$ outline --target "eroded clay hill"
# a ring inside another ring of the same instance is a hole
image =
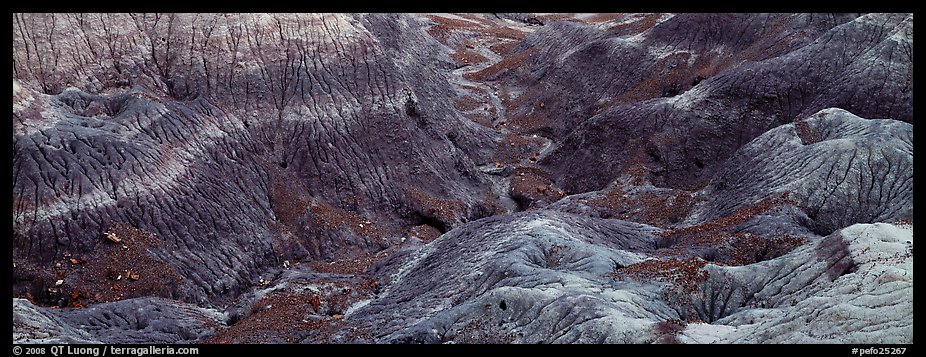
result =
[[[801,342],[912,343],[913,87],[912,14],[144,14],[13,14],[13,339],[19,342],[387,343],[686,342]]]

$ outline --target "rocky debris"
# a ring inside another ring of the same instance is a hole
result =
[[[548,207],[549,209],[603,218],[613,218],[644,223],[654,226],[665,228],[683,224],[699,199],[696,192],[645,185],[639,185],[618,181],[603,190],[593,191],[567,196]]]
[[[114,243],[119,243],[122,241],[115,232],[108,231],[104,233],[105,238]]]
[[[36,304],[44,306],[71,307],[83,307],[99,303],[149,296],[169,297],[175,294],[176,288],[183,280],[174,267],[169,265],[151,252],[163,247],[163,242],[150,232],[119,224],[113,224],[107,230],[107,235],[120,237],[120,244],[101,237],[93,251],[77,257],[66,251],[60,260],[53,264],[36,264],[17,257],[13,261],[22,261],[13,270],[13,291],[15,295],[24,297]]]
[[[378,280],[355,270],[345,272],[316,271],[313,266],[298,265],[281,272],[276,276],[268,280],[268,284],[260,289],[242,296],[225,310],[230,319],[228,325],[218,329],[214,335],[200,341],[206,343],[335,343],[360,342],[366,339],[366,326],[344,318],[374,297],[380,288]]]
[[[352,258],[346,258],[335,261],[324,261],[316,260],[307,264],[316,271],[323,273],[354,275],[358,275],[366,272],[372,266],[379,261],[388,257],[390,252],[385,250],[374,254],[363,255]],[[421,226],[412,227],[413,230]]]
[[[508,196],[518,204],[519,210],[523,210],[535,208],[541,208],[564,197],[564,191],[555,186],[551,180],[545,176],[549,175],[542,170],[529,167],[519,167],[514,170],[509,182]]]

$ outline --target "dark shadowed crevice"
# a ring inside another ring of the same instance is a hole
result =
[[[519,194],[514,194],[509,196],[512,200],[516,204],[514,212],[519,212],[527,210],[530,206],[533,200],[529,197],[525,195]]]
[[[411,219],[412,225],[416,226],[421,225],[426,225],[436,229],[442,234],[446,233],[448,230],[448,225],[444,222],[432,216],[427,216],[416,212],[413,215]]]

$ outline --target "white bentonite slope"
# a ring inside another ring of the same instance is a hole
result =
[[[826,287],[795,303],[768,309],[756,309],[744,310],[714,323],[738,325],[735,329],[727,328],[706,329],[698,324],[690,324],[682,334],[681,341],[699,343],[913,343],[913,226],[906,224],[877,223],[852,225],[835,233],[846,245],[851,259],[856,265],[853,271],[839,276]],[[802,249],[780,258],[788,260],[804,260],[807,266],[820,262],[813,255],[817,250]]]

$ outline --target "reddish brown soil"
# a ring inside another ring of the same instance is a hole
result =
[[[488,114],[467,114],[463,116],[476,123],[485,127],[492,128],[493,124],[491,118]]]
[[[796,204],[796,202],[789,199],[787,194],[780,197],[769,197],[762,200],[755,204],[742,207],[730,215],[700,224],[662,232],[661,235],[670,239],[683,239],[687,237],[700,237],[726,230],[734,226],[745,222],[757,215],[768,211],[778,206],[789,204]]]
[[[485,82],[489,78],[497,75],[504,70],[512,70],[522,65],[525,60],[532,56],[536,49],[531,48],[504,58],[500,61],[480,71],[464,74],[464,78],[477,82]]]
[[[439,16],[428,16],[435,24],[433,25],[427,30],[430,35],[440,42],[446,45],[448,44],[447,40],[451,33],[455,31],[459,31],[463,30],[468,31],[479,31],[481,25],[467,21],[447,18]]]
[[[389,255],[389,251],[382,251],[377,253],[363,255],[356,257],[330,261],[321,261],[317,260],[308,263],[311,268],[319,272],[326,273],[345,274],[358,275],[364,273],[375,263],[385,258]]]
[[[467,95],[457,98],[454,102],[454,107],[459,110],[464,112],[487,107],[487,99],[483,96],[475,96]]]
[[[489,46],[489,49],[500,56],[505,56],[509,54],[521,42],[517,41],[504,41],[502,42],[498,42]]]
[[[422,216],[434,218],[447,225],[451,225],[457,222],[458,217],[462,217],[465,205],[459,201],[437,198],[415,188],[407,187],[406,191],[408,199],[419,209]]]
[[[466,46],[462,45],[458,45],[450,55],[451,57],[458,66],[463,65],[477,65],[488,61],[488,59],[480,54],[467,48]]]
[[[333,341],[332,336],[339,331],[347,331],[347,339],[353,341],[370,341],[371,337],[367,332],[370,328],[349,320],[345,315],[350,306],[361,300],[371,298],[380,287],[377,279],[369,277],[366,272],[370,265],[388,256],[388,252],[384,251],[376,254],[367,255],[356,258],[328,262],[316,261],[310,262],[309,266],[318,272],[327,273],[355,275],[354,279],[349,280],[317,279],[297,278],[289,281],[289,285],[269,293],[249,307],[251,312],[230,326],[217,328],[217,333],[199,343],[268,343],[296,343],[306,341],[317,343],[345,342],[343,340]],[[301,288],[303,286],[316,286],[313,290]]]
[[[676,300],[688,310],[686,318],[690,321],[701,321],[694,309],[691,296],[699,291],[701,285],[707,280],[708,274],[701,269],[708,263],[704,260],[696,257],[681,260],[672,258],[667,260],[653,259],[623,267],[617,267],[612,276],[617,279],[622,280],[627,279],[668,283],[668,287],[664,294],[664,299],[668,301]]]
[[[429,243],[441,235],[441,232],[437,229],[429,225],[423,224],[411,228],[407,235],[410,236],[417,236],[421,241],[425,243]]]
[[[810,125],[804,120],[796,120],[795,125],[796,133],[801,140],[804,145],[808,145],[816,143],[820,141],[818,133],[810,127]]]
[[[343,293],[334,295],[323,299],[309,291],[297,292],[287,291],[270,293],[253,306],[251,314],[231,326],[220,330],[214,335],[199,342],[204,344],[251,343],[266,343],[270,341],[278,343],[297,343],[310,336],[314,337],[314,341],[331,342],[332,334],[345,327],[353,327],[354,333],[353,339],[370,340],[363,327],[355,326],[344,318],[343,312],[357,299],[357,294],[349,288]],[[352,287],[362,291],[369,290],[369,286],[358,285]]]
[[[683,252],[688,252],[695,248],[713,248],[717,254],[726,258],[718,260],[711,258],[715,264],[726,265],[746,265],[774,258],[785,254],[806,242],[804,238],[787,235],[766,239],[745,233],[733,232],[733,227],[746,221],[777,206],[794,203],[786,195],[782,197],[767,198],[755,204],[741,208],[730,215],[701,224],[668,230],[658,233],[665,241],[661,244],[666,247],[656,253],[665,256],[684,256]]]
[[[536,204],[537,201],[542,201],[548,204],[556,201],[565,196],[565,192],[556,186],[544,171],[538,168],[530,167],[517,167],[511,177],[509,189],[509,195],[516,200],[530,203],[527,208],[539,208]]]
[[[529,135],[509,134],[504,137],[499,143],[494,156],[494,160],[506,164],[528,164],[535,163],[545,141],[542,138]]]
[[[601,13],[590,16],[583,21],[589,23],[600,23],[612,21],[617,20],[622,18],[626,15],[622,13]]]
[[[172,267],[151,255],[148,249],[156,249],[163,246],[163,242],[152,233],[123,224],[112,224],[107,232],[116,242],[105,238],[105,234],[101,234],[100,241],[92,252],[78,256],[65,253],[63,258],[49,266],[38,266],[26,263],[18,263],[14,269],[14,284],[13,295],[27,299],[38,305],[57,307],[82,307],[98,303],[148,296],[171,297],[173,293],[172,288],[182,279]]]
[[[387,236],[386,231],[378,226],[377,223],[353,212],[349,212],[330,205],[323,201],[319,200],[315,200],[310,207],[312,226],[321,229],[332,229],[347,228],[357,234],[367,237],[373,238],[379,241],[384,241]]]
[[[659,227],[666,228],[679,222],[687,216],[696,203],[692,192],[681,190],[674,190],[670,193],[646,192],[634,195],[627,195],[621,188],[616,187],[609,190],[604,196],[588,201],[589,206],[604,208],[615,218],[637,221]]]

